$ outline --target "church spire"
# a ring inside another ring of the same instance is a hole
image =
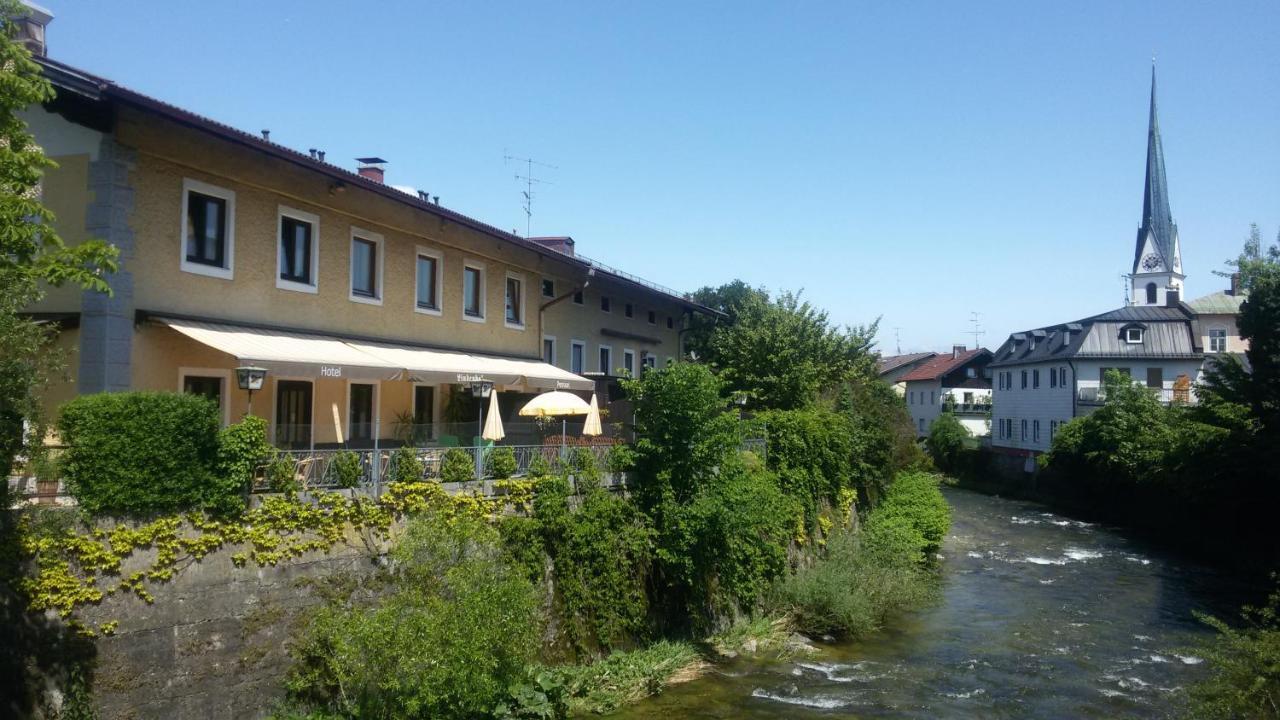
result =
[[[1152,71],[1148,136],[1142,220],[1135,251],[1134,272],[1140,271],[1146,241],[1149,237],[1166,270],[1180,270],[1180,257],[1175,269],[1175,257],[1177,253],[1176,229],[1172,220],[1167,187],[1164,157],[1158,119],[1156,74],[1153,60]]]

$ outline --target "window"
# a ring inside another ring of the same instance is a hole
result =
[[[666,316],[666,325],[667,329],[674,329],[674,318],[671,316]]]
[[[277,287],[282,289],[313,293],[317,292],[318,246],[318,217],[313,214],[281,206],[278,211],[279,246]]]
[[[1035,369],[1032,371],[1033,389],[1039,388],[1040,384],[1040,373],[1039,369]]]
[[[652,370],[656,368],[656,356],[651,354],[643,356],[642,361],[642,370]]]
[[[1143,342],[1143,330],[1139,327],[1130,327],[1125,329],[1124,334],[1124,339],[1126,343],[1133,344],[1139,344]]]
[[[484,321],[484,276],[482,267],[478,265],[464,265],[463,299],[464,317],[469,320],[478,321]]]
[[[1021,370],[1021,388],[1026,389],[1028,385],[1028,372],[1025,370]]]
[[[1058,426],[1058,422],[1051,420],[1050,425],[1050,430],[1049,439],[1051,443],[1052,443],[1056,435],[1056,431]]]
[[[623,349],[623,362],[622,366],[626,376],[635,377],[635,354],[633,350],[629,349]]]
[[[1023,419],[1021,422],[1021,440],[1025,441],[1028,437],[1027,432],[1027,420]]]
[[[1064,387],[1068,387],[1068,383],[1067,372],[1066,367],[1060,367],[1059,370],[1060,385]]]
[[[523,280],[519,276],[508,274],[506,278],[505,305],[505,323],[507,327],[524,329],[523,294]]]
[[[921,417],[918,421],[918,426],[920,434],[925,432],[925,419]]]
[[[313,387],[311,381],[287,380],[277,379],[275,384],[276,398],[276,407],[274,441],[277,446],[286,449],[297,449],[310,448],[313,398]]]
[[[936,405],[936,391],[931,391],[930,394],[930,404],[932,405]]]
[[[585,345],[584,341],[574,340],[571,343],[570,369],[572,373],[581,374],[584,370],[584,363]]]
[[[579,290],[574,292],[573,299],[573,303],[579,305],[584,305],[584,296],[583,291]]]
[[[607,313],[611,312],[611,302],[609,297],[605,296],[601,296],[600,301],[600,306],[602,311]]]
[[[632,303],[624,303],[624,316],[627,318],[632,318],[634,314],[634,307]]]
[[[543,279],[541,283],[541,292],[543,297],[551,298],[555,297],[555,284],[553,280],[547,279]]]
[[[1039,442],[1040,436],[1040,428],[1039,419],[1033,421],[1032,425],[1033,429],[1033,441]]]
[[[1152,368],[1147,368],[1146,384],[1148,388],[1157,389],[1163,389],[1163,377],[1162,368],[1158,367],[1154,367]]]
[[[652,311],[648,311],[648,315],[647,319],[648,323],[652,325],[656,325],[657,321],[657,316],[656,312],[651,310]]]
[[[911,391],[909,395],[910,400],[910,404],[914,405],[915,403],[915,391]]]
[[[1148,283],[1145,287],[1146,304],[1153,305],[1157,303],[1157,287],[1155,283]]]
[[[1053,368],[1049,368],[1049,374],[1050,388],[1056,388],[1058,382],[1057,369]]]
[[[383,240],[382,236],[353,228],[353,236],[351,242],[351,293],[350,300],[381,305],[382,254]]]
[[[235,194],[231,191],[190,179],[184,179],[180,250],[181,256],[180,266],[183,271],[226,279],[232,279]]]
[[[611,348],[608,346],[600,345],[598,355],[598,368],[600,373],[607,375],[612,374],[612,367]]]
[[[1210,346],[1210,351],[1216,353],[1226,352],[1227,346],[1227,333],[1225,328],[1211,328],[1209,332]]]
[[[974,392],[963,392],[963,403],[966,405],[972,405],[974,402]]]
[[[543,341],[543,349],[542,353],[544,362],[551,365],[555,365],[555,360],[556,356],[555,349],[556,340],[555,337],[549,336],[544,336]]]
[[[372,441],[374,430],[375,394],[376,386],[372,384],[352,383],[348,387],[348,442]]]
[[[230,375],[228,371],[222,370],[184,369],[180,370],[180,388],[182,392],[205,397],[215,402],[219,408],[219,413],[224,424],[229,423],[229,409],[225,401]]]
[[[440,292],[442,265],[441,253],[418,246],[416,257],[415,304],[415,309],[422,313],[437,315],[441,315]]]
[[[970,367],[966,369],[966,377],[971,378],[977,378],[977,371],[975,367]]]

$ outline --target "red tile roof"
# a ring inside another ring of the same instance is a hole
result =
[[[983,348],[976,349],[967,351],[953,357],[951,353],[941,354],[920,365],[906,375],[899,379],[899,382],[936,380],[984,354],[990,355],[990,351]]]

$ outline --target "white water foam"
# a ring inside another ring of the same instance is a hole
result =
[[[1135,556],[1125,556],[1125,560],[1130,562],[1139,563],[1143,565],[1150,565],[1151,561],[1148,559]]]
[[[841,698],[818,696],[810,697],[795,695],[781,695],[758,688],[752,691],[752,697],[754,697],[794,705],[823,709],[834,709],[847,706],[850,702]]]
[[[1054,559],[1035,556],[1024,558],[1024,562],[1039,565],[1065,565],[1069,560],[1065,558]]]
[[[1103,557],[1103,553],[1096,551],[1073,547],[1068,547],[1064,552],[1065,557],[1077,561],[1084,561],[1092,559],[1097,559]]]
[[[981,688],[975,688],[977,689],[962,693],[942,693],[947,697],[955,699],[968,699],[980,695],[985,694],[985,689]]]
[[[1189,665],[1197,665],[1203,663],[1203,659],[1195,656],[1174,655],[1183,663]]]
[[[966,553],[968,558],[981,559],[985,557],[981,552],[970,551]]]

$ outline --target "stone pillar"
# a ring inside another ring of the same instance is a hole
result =
[[[110,136],[103,138],[98,158],[89,166],[89,188],[94,198],[87,210],[86,228],[90,237],[111,243],[119,249],[119,271],[108,277],[112,295],[87,290],[83,296],[80,326],[79,393],[128,390],[131,386],[131,352],[134,318],[133,278],[130,269],[135,256],[134,235],[129,223],[134,201],[129,175],[136,163],[136,152],[118,144]]]

